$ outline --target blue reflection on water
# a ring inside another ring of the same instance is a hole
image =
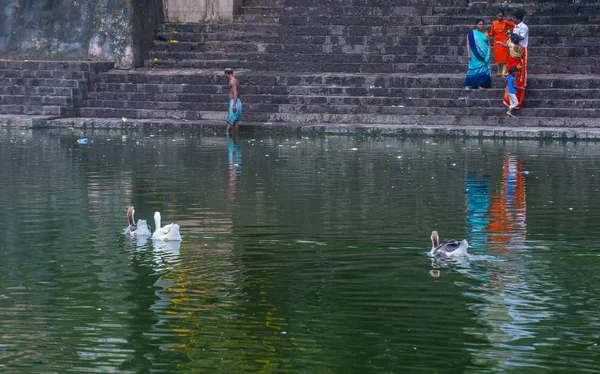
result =
[[[470,247],[479,248],[485,245],[487,234],[487,227],[489,223],[489,179],[486,177],[480,177],[471,175],[467,175],[466,180],[466,187],[465,192],[467,204],[467,227]]]

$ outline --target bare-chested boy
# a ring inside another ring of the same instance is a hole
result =
[[[227,132],[230,132],[233,126],[236,132],[239,128],[239,123],[241,119],[242,107],[241,94],[240,90],[241,86],[239,80],[234,76],[233,69],[227,68],[224,72],[229,81],[228,96],[229,100],[228,113],[226,120],[227,122]]]

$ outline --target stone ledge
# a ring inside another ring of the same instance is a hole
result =
[[[600,122],[598,128],[582,127],[565,128],[557,127],[533,127],[521,128],[506,126],[468,126],[422,124],[391,125],[385,124],[302,124],[286,122],[275,123],[267,122],[253,122],[241,124],[241,131],[274,131],[278,132],[293,131],[311,131],[323,133],[338,133],[369,134],[401,136],[435,136],[517,138],[540,139],[577,140],[600,140]],[[185,121],[177,120],[126,120],[111,118],[67,118],[53,119],[52,117],[0,116],[0,125],[7,126],[94,129],[134,129],[147,127],[161,129],[209,128],[224,132],[225,128],[224,121],[210,120]]]
[[[57,116],[39,116],[17,115],[0,115],[0,126],[24,127],[31,128],[36,128],[47,127],[48,122],[55,119],[60,118]]]
[[[17,59],[13,60],[9,59],[0,59],[0,68],[5,69],[10,69],[29,70],[33,71],[38,70],[55,70],[59,71],[63,70],[78,71],[91,71],[100,72],[107,71],[114,68],[114,62],[96,61],[80,61],[58,60],[21,60]]]

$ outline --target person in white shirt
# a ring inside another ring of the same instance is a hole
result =
[[[524,48],[528,48],[528,43],[529,31],[528,26],[522,21],[526,12],[520,9],[515,12],[515,26],[512,33],[519,35],[520,43]]]
[[[523,19],[526,13],[523,9],[517,9],[514,16],[515,26],[512,33],[519,35],[519,44],[523,47],[523,51],[521,59],[520,75],[522,83],[522,89],[524,90],[527,85],[527,65],[529,53],[528,46],[529,30],[527,26],[523,21]],[[519,101],[522,102],[522,99]]]

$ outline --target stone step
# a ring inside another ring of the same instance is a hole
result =
[[[243,24],[238,23],[224,24],[187,23],[162,23],[159,28],[159,34],[164,34],[174,36],[184,33],[198,34],[201,33],[214,33],[218,32],[225,33],[247,33],[249,34],[256,33],[268,35],[276,35],[280,32],[278,31],[276,25],[256,24],[247,23]]]
[[[380,52],[370,52],[358,49],[353,52],[332,50],[331,52],[313,51],[311,46],[299,48],[294,52],[269,52],[199,51],[185,51],[167,52],[154,50],[150,52],[151,61],[168,60],[184,61],[189,60],[219,60],[275,62],[282,62],[297,63],[302,62],[319,63],[317,62],[366,64],[373,63],[414,63],[437,64],[443,63],[464,66],[468,64],[466,53],[441,53],[424,54],[404,53],[402,48],[391,48],[384,53]],[[554,55],[537,55],[534,49],[528,60],[528,66],[534,68],[547,65],[551,72],[559,73],[563,71],[590,73],[593,66],[600,63],[600,55],[566,57]],[[589,69],[582,69],[580,65],[585,66]]]
[[[79,61],[50,61],[18,60],[0,60],[0,114],[7,114],[37,116],[71,116],[76,114],[76,106],[81,103],[87,91],[89,85],[97,75],[114,67],[114,63]]]
[[[104,88],[108,84],[115,84],[111,87],[118,91],[124,91],[128,85],[145,84],[153,85],[153,87],[173,87],[177,90],[171,92],[180,92],[181,87],[190,86],[207,85],[212,87],[217,84],[227,85],[227,80],[223,75],[223,71],[206,70],[202,71],[196,70],[156,70],[136,69],[136,70],[125,72],[113,72],[100,75],[94,88]],[[239,70],[236,75],[240,74]]]
[[[248,23],[259,24],[266,24],[270,25],[278,23],[279,19],[278,14],[266,13],[259,13],[257,14],[242,14],[234,16],[234,22],[244,24]]]
[[[377,114],[392,115],[476,115],[504,116],[507,109],[501,102],[499,105],[487,107],[472,106],[452,107],[424,107],[400,106],[372,107],[358,108],[352,105],[341,105],[333,106],[326,111],[321,105],[305,105],[300,108],[296,105],[282,105],[276,106],[280,111],[268,111],[266,105],[261,105],[255,113],[302,114],[306,113],[315,114],[319,114],[327,116],[338,115],[352,115],[364,117]],[[525,108],[518,111],[519,115],[529,116],[550,117],[597,118],[600,113],[600,109],[577,109],[567,110],[563,108]]]
[[[372,17],[377,17],[389,19],[392,18],[413,17],[418,19],[419,15],[431,15],[433,8],[429,5],[425,5],[423,1],[417,3],[409,4],[402,2],[402,5],[397,4],[394,6],[367,6],[366,2],[362,4],[353,6],[324,5],[314,6],[305,6],[301,1],[298,5],[290,7],[284,7],[280,13],[283,17],[290,17],[299,16],[323,18],[324,17],[342,17],[347,16],[354,17],[358,16],[367,18]]]
[[[326,110],[323,105],[281,105],[257,104],[245,106],[243,114],[243,121],[264,121],[268,120],[289,122],[291,118],[290,115],[297,116],[306,116],[307,119],[301,122],[309,122],[315,120],[323,122],[329,122],[326,118],[336,118],[331,122],[344,123],[380,123],[377,117],[382,115],[386,116],[443,115],[452,115],[465,116],[476,115],[497,116],[501,117],[505,115],[506,109],[502,104],[488,108],[464,106],[460,107],[409,107],[395,106],[385,107],[371,106],[360,108],[354,105],[338,105],[332,106]],[[226,115],[226,104],[221,104],[222,110],[195,110],[163,109],[97,108],[85,107],[80,109],[81,116],[89,117],[139,119],[184,119],[188,120],[211,119],[224,119]],[[562,108],[526,108],[518,111],[518,116],[537,116],[541,118],[557,118],[586,119],[597,121],[600,109],[578,109],[566,110]],[[214,117],[206,116],[210,112]]]
[[[246,7],[283,7],[284,5],[284,1],[282,0],[244,0],[243,5]]]
[[[338,96],[294,96],[244,97],[245,111],[264,112],[296,111],[305,112],[332,112],[348,110],[348,113],[375,113],[390,107],[432,107],[453,108],[460,107],[495,108],[502,107],[502,92],[498,92],[497,97],[493,98],[479,98],[475,95],[466,95],[456,98],[390,97],[360,97]],[[147,100],[119,100],[115,97],[111,100],[86,100],[84,106],[90,108],[115,108],[184,111],[225,110],[226,106],[225,95],[190,95],[186,97],[179,96],[174,100],[187,100],[183,101],[152,100],[164,95],[155,95]],[[525,108],[531,110],[550,108],[560,110],[564,113],[577,117],[582,115],[581,110],[595,110],[595,115],[600,113],[600,100],[533,99],[528,97]],[[191,100],[196,97],[200,100]]]
[[[69,71],[101,72],[114,68],[114,62],[97,62],[75,61],[56,61],[34,60],[0,60],[0,70],[15,70],[38,71],[43,70],[58,71],[71,70]]]
[[[375,6],[344,6],[337,5],[303,6],[284,7],[279,13],[279,23],[282,25],[300,25],[308,23],[358,25],[379,25],[388,23],[398,25],[405,25],[420,24],[419,16],[429,16],[433,14],[433,7],[426,5],[422,4],[409,6],[396,4],[396,6],[379,7]]]
[[[282,26],[330,25],[359,26],[363,27],[370,26],[398,27],[407,26],[436,27],[444,26],[454,30],[458,28],[473,28],[476,20],[481,16],[465,15],[436,16],[422,13],[383,16],[358,14],[338,15],[340,14],[331,15],[324,13],[319,14],[317,10],[317,14],[296,13],[289,15],[282,14],[278,15],[269,15],[269,20]],[[526,24],[540,34],[546,34],[549,28],[557,27],[563,30],[571,30],[575,23],[580,26],[596,26],[600,23],[597,15],[575,15],[571,17],[565,16],[556,16],[534,17],[528,18]],[[251,17],[246,19],[250,23],[259,23],[267,19],[262,15],[254,15],[256,19]],[[495,14],[483,18],[487,30],[495,18]]]
[[[372,105],[441,106],[470,106],[493,107],[501,101],[503,96],[503,87],[466,93],[459,86],[446,89],[434,89],[420,88],[414,89],[400,88],[318,86],[245,86],[243,90],[245,104],[324,104],[331,105],[338,104],[367,106]],[[178,92],[170,92],[166,90],[177,88],[172,85],[128,85],[132,91],[105,91],[91,92],[84,105],[95,107],[101,106],[122,108],[132,106],[138,108],[151,108],[166,105],[171,109],[175,109],[192,110],[189,104],[201,106],[216,103],[220,106],[226,99],[226,87],[217,85],[211,86],[181,86]],[[558,90],[542,90],[528,89],[527,94],[527,108],[542,108],[549,107],[570,109],[575,108],[593,108],[600,107],[600,89],[583,91],[571,90],[572,94]],[[112,87],[119,87],[116,83]],[[110,84],[105,88],[111,88]]]
[[[368,26],[372,27],[381,26],[389,27],[418,26],[422,25],[421,20],[417,14],[429,14],[424,11],[420,13],[416,13],[410,16],[408,14],[384,16],[352,14],[344,15],[330,15],[325,13],[310,15],[300,13],[296,13],[289,15],[279,15],[271,18],[282,27],[294,26],[321,25],[344,26],[359,26],[364,27]]]
[[[539,26],[563,25],[572,24],[599,24],[598,15],[585,12],[573,15],[562,15],[550,16],[544,15],[529,17],[526,19],[526,23],[531,30],[535,30]],[[454,25],[473,26],[477,18],[472,15],[461,13],[462,14],[421,16],[421,24],[426,25]],[[486,26],[487,31],[495,19],[495,14],[483,17]]]
[[[504,88],[500,85],[496,88],[467,93],[460,87],[461,81],[456,86],[449,88],[439,88],[433,89],[424,87],[414,88],[347,87],[323,86],[245,86],[243,90],[245,102],[299,103],[303,100],[317,103],[344,100],[348,102],[365,104],[405,98],[412,99],[475,100],[500,100],[503,96]],[[157,101],[184,102],[223,102],[226,91],[225,87],[216,85],[212,86],[181,86],[177,92],[168,91],[173,85],[158,86],[154,85],[138,85],[130,88],[137,90],[127,92],[106,90],[89,93],[87,101],[144,101],[148,102]],[[526,94],[530,107],[550,105],[539,101],[551,100],[555,106],[566,107],[572,107],[596,105],[595,101],[600,100],[600,89],[574,90],[566,90],[528,89]],[[112,84],[113,88],[118,85]]]
[[[545,127],[559,127],[563,129],[573,127],[593,128],[597,126],[597,119],[589,118],[554,117],[522,116],[518,114],[518,118],[509,118],[505,115],[505,111],[496,115],[488,113],[484,115],[478,110],[465,110],[461,113],[455,114],[421,114],[387,115],[382,114],[361,116],[361,115],[320,114],[308,113],[304,114],[286,113],[280,113],[268,115],[266,120],[262,118],[256,120],[271,123],[279,122],[301,124],[372,124],[397,126],[407,124],[418,126],[437,125],[454,126],[463,129],[473,126],[513,126],[521,129],[534,126]],[[203,118],[218,120],[217,114],[210,114],[206,113]]]
[[[275,6],[249,6],[245,5],[239,8],[239,15],[278,15],[283,8],[281,5]]]
[[[73,79],[65,79],[43,78],[30,78],[27,77],[23,78],[0,78],[0,87],[5,86],[16,86],[37,87],[60,88],[71,88],[73,89],[85,86],[85,83],[81,81]]]
[[[4,95],[0,97],[0,105],[16,105],[39,106],[68,106],[73,104],[73,97],[57,96],[47,96],[13,95]]]
[[[167,34],[171,40],[179,40],[177,36],[184,33],[237,32],[243,32],[251,34],[260,33],[283,36],[290,35],[298,36],[302,35],[321,36],[331,35],[346,36],[421,36],[460,35],[464,38],[470,27],[462,25],[428,25],[410,26],[346,24],[334,24],[328,23],[309,25],[302,23],[298,25],[288,25],[248,24],[164,24],[161,29],[161,34]],[[589,25],[568,24],[566,25],[542,25],[536,26],[535,35],[547,37],[596,37],[598,33],[598,24]]]
[[[391,46],[404,46],[408,48],[418,46],[465,46],[465,34],[446,36],[442,35],[430,36],[399,36],[392,34],[383,36],[363,35],[354,36],[346,35],[330,35],[325,31],[320,34],[312,35],[275,33],[271,35],[263,35],[259,33],[225,32],[220,31],[213,33],[184,33],[176,34],[178,39],[170,39],[172,34],[158,34],[157,41],[161,42],[173,40],[172,44],[212,42],[239,42],[273,44],[283,45],[288,44],[308,44],[321,45],[326,44],[335,46],[340,45],[347,45],[370,46],[374,45]],[[532,35],[530,39],[530,46],[539,47],[598,48],[598,37],[582,37],[578,38],[562,37],[547,37]]]
[[[292,6],[286,6],[282,8],[281,15],[286,16],[292,16],[299,15],[311,17],[326,17],[349,16],[378,17],[404,17],[408,16],[412,17],[420,15],[430,15],[435,7],[422,1],[402,2],[397,2],[393,5],[384,5],[371,2],[371,5],[368,2],[356,3],[352,5],[347,5],[339,3],[323,3],[316,5],[308,5],[305,1],[300,1]]]
[[[90,76],[90,73],[86,71],[58,70],[53,70],[37,69],[33,70],[21,69],[14,69],[6,68],[4,69],[0,69],[0,78],[16,78],[39,79],[71,80],[88,80]]]
[[[385,74],[380,73],[362,74],[352,74],[336,72],[332,73],[317,73],[283,72],[240,70],[235,73],[245,87],[260,86],[314,86],[319,87],[323,85],[358,88],[362,87],[387,88],[451,88],[462,87],[465,79],[465,74],[425,74],[417,75],[397,73]],[[129,71],[113,71],[99,75],[96,89],[126,92],[134,92],[139,84],[149,84],[150,86],[138,86],[144,93],[152,87],[159,92],[188,92],[192,93],[200,87],[205,86],[211,88],[220,85],[225,89],[227,82],[221,70],[197,70],[193,69],[161,70],[136,69]],[[530,75],[528,82],[529,88],[542,89],[571,90],[600,89],[600,75],[560,75]],[[494,77],[494,83],[503,84],[503,79]]]
[[[258,77],[246,77],[237,74],[243,85],[244,96],[248,101],[256,94],[259,101],[271,100],[268,95],[289,96],[302,95],[323,97],[341,96],[442,98],[453,99],[465,96],[463,89],[464,77],[446,81],[438,84],[432,88],[432,80],[427,79],[410,81],[404,80],[372,78],[368,79],[328,80],[310,82],[293,80],[272,81]],[[221,101],[226,89],[226,82],[215,79],[213,83],[191,82],[179,84],[165,83],[138,84],[118,83],[98,83],[95,91],[88,94],[88,99],[99,100],[160,100],[183,101],[209,101],[213,95],[217,96],[217,101]],[[573,100],[600,99],[600,88],[570,89],[534,88],[544,83],[534,77],[529,80],[528,98]],[[504,82],[502,78],[494,78],[494,88],[477,91],[476,98],[500,98],[504,89]],[[549,84],[555,85],[556,80]]]
[[[400,6],[399,3],[402,7],[411,6],[423,6],[423,0],[403,0],[400,4],[397,0],[380,0],[368,2],[364,0],[291,0],[285,0],[283,6],[287,9],[295,9],[302,6],[305,7],[320,7],[337,10],[344,7],[371,7],[392,8]],[[468,3],[464,0],[431,0],[426,3],[431,7],[435,6],[454,7],[464,6]]]
[[[456,14],[471,16],[475,18],[486,16],[490,18],[494,18],[498,9],[502,7],[505,11],[505,15],[511,18],[517,9],[524,9],[527,13],[524,20],[526,24],[528,21],[541,16],[576,16],[583,15],[598,16],[598,4],[594,1],[585,2],[581,1],[577,4],[570,2],[558,2],[552,3],[545,1],[543,2],[533,2],[528,6],[521,4],[507,5],[507,3],[495,2],[481,2],[467,6],[435,6],[433,11],[435,15],[458,15]]]
[[[266,102],[288,100],[297,100],[296,96],[304,96],[327,101],[329,97],[358,97],[359,99],[408,97],[409,98],[429,98],[462,99],[466,96],[482,99],[496,99],[502,96],[504,90],[501,79],[495,79],[495,88],[478,91],[467,96],[462,87],[465,78],[454,81],[452,86],[447,88],[433,88],[422,82],[420,87],[395,86],[386,81],[382,86],[360,84],[351,86],[346,86],[319,84],[304,85],[300,84],[294,85],[259,85],[255,84],[245,85],[244,79],[240,78],[244,85],[243,90],[245,102]],[[182,101],[186,102],[217,101],[222,101],[226,89],[224,84],[191,85],[187,84],[143,84],[129,85],[132,91],[125,91],[123,85],[118,83],[97,85],[100,90],[88,93],[88,99],[93,100],[157,101]],[[600,100],[600,89],[541,89],[529,88],[527,92],[527,99],[547,99],[572,101],[573,100]],[[530,86],[537,84],[534,79]],[[377,82],[373,78],[372,83]]]
[[[66,97],[71,98],[73,95],[73,89],[69,88],[61,87],[54,87],[50,86],[46,87],[42,86],[11,85],[10,85],[0,85],[0,96],[7,95],[16,95],[39,96],[47,96]]]
[[[402,55],[466,55],[467,50],[465,45],[443,46],[436,45],[432,46],[410,45],[386,45],[366,43],[355,45],[345,44],[341,45],[334,43],[312,44],[304,43],[300,44],[288,43],[284,44],[264,43],[255,43],[244,41],[218,41],[196,42],[183,42],[173,43],[161,41],[155,41],[151,53],[158,58],[162,55],[172,52],[208,52],[261,53],[359,53],[393,54]],[[533,52],[535,56],[566,57],[592,57],[600,55],[600,45],[596,47],[562,47],[536,46]]]
[[[562,139],[566,140],[599,139],[600,131],[593,126],[597,124],[593,119],[552,118],[548,119],[522,116],[514,118],[491,116],[472,115],[468,117],[462,116],[380,116],[381,122],[363,123],[317,122],[303,122],[307,117],[302,115],[293,115],[292,122],[243,121],[243,131],[309,131],[327,133],[357,133],[407,135],[439,135],[485,137],[510,137],[540,139]],[[131,119],[124,123],[121,118],[68,118],[50,119],[46,117],[38,117],[31,121],[29,117],[22,119],[13,116],[0,118],[0,121],[15,120],[20,124],[29,119],[31,127],[103,129],[112,128],[139,128],[149,126],[155,129],[181,129],[205,127],[217,130],[224,129],[223,113],[206,113],[204,117],[215,119],[197,120],[161,120],[151,119],[141,120]]]
[[[429,62],[423,63],[398,63],[392,62],[366,63],[350,61],[352,56],[342,56],[343,58],[334,58],[335,54],[329,61],[317,62],[311,62],[306,56],[302,56],[302,61],[292,61],[276,62],[270,61],[266,58],[252,61],[245,59],[221,59],[217,60],[183,59],[163,59],[147,62],[147,67],[167,69],[223,69],[227,68],[242,69],[248,69],[279,72],[314,72],[312,71],[355,73],[402,73],[425,74],[434,72],[451,74],[465,72],[467,68],[467,63],[446,64]],[[564,65],[554,64],[552,65],[529,65],[528,74],[600,74],[600,65]]]
[[[60,106],[52,105],[22,105],[0,104],[0,114],[40,115],[49,116],[71,116],[75,115],[75,111],[73,107]]]

